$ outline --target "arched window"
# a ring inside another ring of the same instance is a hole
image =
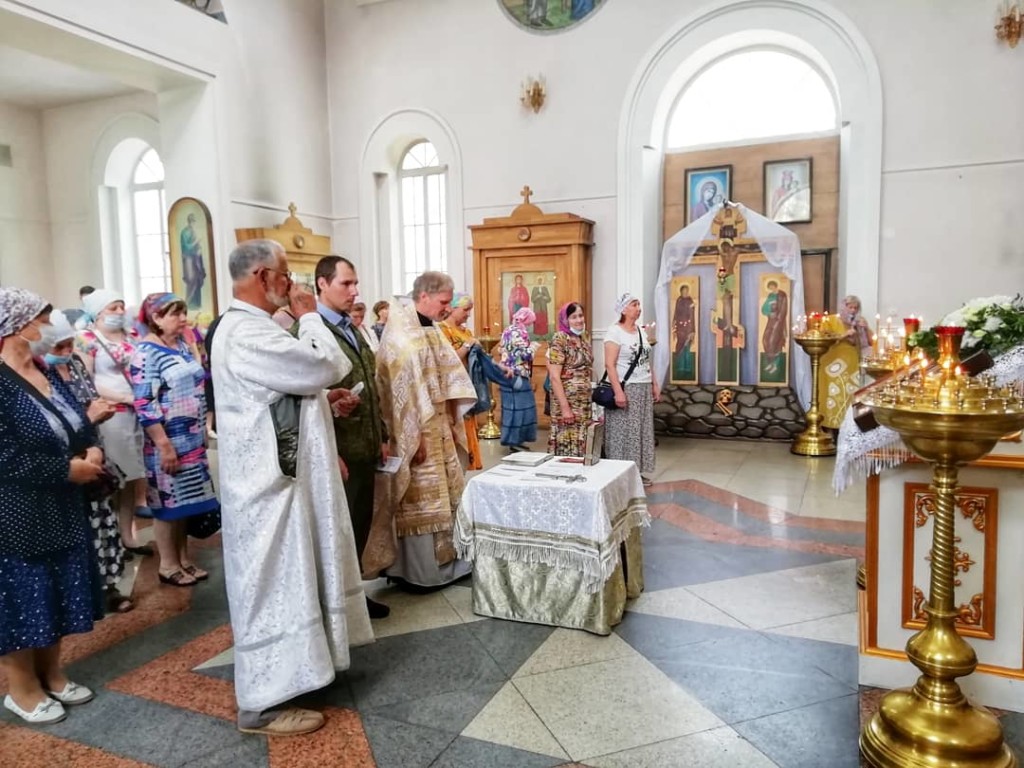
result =
[[[130,185],[133,229],[136,261],[136,276],[140,298],[150,293],[170,290],[171,283],[164,185],[164,167],[156,151],[148,147],[135,164]]]
[[[817,69],[803,59],[791,54],[770,50],[748,50],[719,59],[697,76],[682,93],[672,111],[667,128],[666,147],[682,148],[838,130],[837,107],[831,89]]]
[[[446,181],[447,167],[440,164],[436,148],[429,141],[419,141],[408,148],[401,158],[398,171],[401,244],[401,263],[398,277],[400,281],[399,292],[408,292],[417,276],[426,270],[448,271],[446,219]]]

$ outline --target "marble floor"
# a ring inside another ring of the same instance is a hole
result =
[[[6,711],[0,712],[0,766],[191,766],[243,766],[425,768],[592,766],[596,768],[734,767],[839,768],[859,765],[857,746],[861,712],[877,699],[877,692],[858,689],[855,569],[863,547],[864,492],[855,488],[836,499],[831,492],[832,460],[796,458],[782,445],[662,438],[649,503],[653,521],[644,538],[646,593],[629,604],[623,621],[609,637],[477,617],[472,613],[470,581],[427,595],[407,595],[377,581],[366,585],[373,595],[392,606],[392,617],[375,623],[376,643],[352,650],[352,667],[329,688],[305,699],[328,714],[328,726],[313,736],[279,740],[242,735],[234,728],[231,640],[216,540],[205,544],[200,559],[213,572],[210,582],[194,590],[159,587],[152,558],[142,563],[134,579],[135,612],[106,619],[89,635],[72,637],[65,645],[72,677],[97,689],[98,699],[47,730],[25,727]],[[1024,744],[1024,721],[1012,714],[1003,717],[1009,741]],[[485,443],[489,464],[500,458],[500,446]]]

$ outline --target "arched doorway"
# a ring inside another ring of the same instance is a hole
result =
[[[669,118],[680,93],[712,64],[737,51],[761,48],[787,52],[812,64],[823,76],[836,96],[841,150],[839,224],[840,293],[859,293],[868,312],[876,307],[878,275],[882,133],[882,92],[878,67],[869,45],[847,16],[819,0],[751,0],[739,3],[722,0],[709,8],[685,18],[650,50],[639,66],[628,89],[620,120],[618,170],[618,285],[621,290],[643,288],[645,299],[651,299],[659,265],[661,245],[661,171]],[[742,99],[742,87],[737,86],[736,99]]]

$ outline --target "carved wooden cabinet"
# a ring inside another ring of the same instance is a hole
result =
[[[296,282],[315,286],[314,272],[317,262],[323,257],[331,254],[331,240],[329,236],[316,234],[296,217],[296,207],[294,203],[289,203],[289,215],[282,224],[276,227],[258,228],[239,228],[235,230],[237,243],[252,239],[268,239],[280,243],[286,251],[290,270]]]
[[[548,343],[557,328],[557,315],[560,307],[570,301],[580,301],[584,306],[589,328],[591,317],[591,263],[593,243],[593,222],[571,213],[546,214],[528,201],[531,193],[528,187],[523,190],[524,203],[516,207],[510,216],[485,219],[482,224],[471,225],[474,271],[475,332],[478,337],[498,338],[519,306],[528,306],[538,315],[530,337],[540,344],[534,359],[534,389],[542,427],[549,424],[543,413],[544,392],[542,386],[546,373]]]

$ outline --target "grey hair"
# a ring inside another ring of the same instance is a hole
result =
[[[857,303],[858,308],[862,308],[862,304],[860,299],[858,296],[851,294],[843,298],[843,304],[852,303]]]
[[[229,272],[233,282],[239,282],[251,274],[256,267],[263,266],[275,268],[279,255],[284,253],[283,246],[273,240],[265,239],[255,239],[239,243],[229,255]]]
[[[454,291],[454,282],[450,276],[442,272],[433,271],[429,271],[421,274],[415,279],[412,290],[412,297],[415,299],[424,293],[429,294],[435,294],[447,291]]]

